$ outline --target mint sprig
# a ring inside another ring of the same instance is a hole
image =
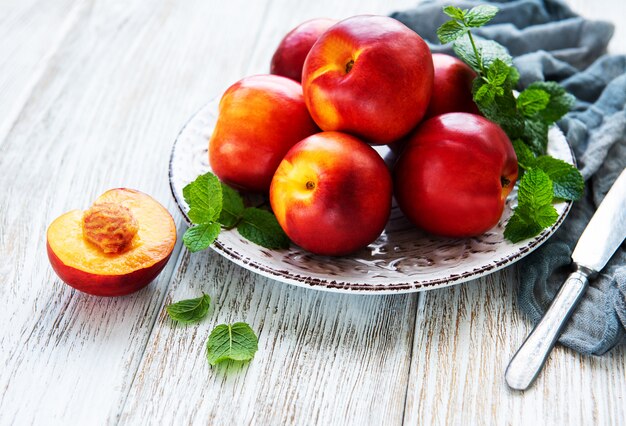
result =
[[[277,221],[274,215],[268,211],[253,207],[246,208],[243,199],[239,193],[223,183],[211,172],[207,172],[183,188],[183,196],[189,207],[188,217],[193,224],[183,235],[183,242],[190,252],[202,251],[210,246],[217,238],[222,228],[230,229],[236,227],[239,233],[245,238],[257,244],[270,249],[277,249],[288,248],[289,240]]]
[[[494,41],[475,38],[470,29],[483,26],[494,18],[498,11],[497,7],[489,5],[480,5],[468,10],[452,6],[443,7],[443,12],[451,18],[438,29],[437,34],[442,43],[452,42],[454,53],[477,73],[472,89],[474,101],[483,115],[500,126],[507,134],[512,142],[517,155],[521,178],[518,183],[518,205],[506,226],[504,236],[513,242],[533,237],[555,222],[558,216],[552,204],[556,200],[577,200],[582,196],[584,188],[583,177],[574,166],[547,155],[548,132],[550,127],[570,110],[575,98],[554,82],[535,82],[515,96],[514,90],[520,77],[506,48]]]
[[[188,299],[173,303],[166,306],[166,310],[171,319],[183,323],[191,323],[199,321],[207,315],[210,305],[210,297],[203,293],[200,297],[192,299]]]
[[[517,242],[535,236],[545,228],[554,224],[559,215],[552,204],[553,198],[553,189],[551,180],[545,172],[539,169],[532,169],[525,173],[519,184],[518,193],[518,204],[504,231],[504,236],[512,242]]]
[[[210,334],[206,344],[206,354],[209,364],[213,366],[226,360],[245,361],[251,360],[254,356],[258,349],[258,338],[250,326],[245,323],[240,322],[232,324],[222,324],[217,326]]]

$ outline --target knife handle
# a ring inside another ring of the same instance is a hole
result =
[[[505,378],[509,387],[518,390],[524,390],[528,388],[538,375],[568,320],[588,286],[588,274],[592,272],[580,267],[577,271],[571,273],[560,289],[546,313],[521,346],[510,362],[505,373]]]

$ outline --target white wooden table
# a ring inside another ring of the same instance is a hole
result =
[[[175,214],[181,236],[184,226],[169,192],[167,177],[168,154],[177,132],[195,110],[243,75],[266,72],[274,48],[285,32],[305,19],[321,16],[340,18],[362,13],[387,13],[412,6],[416,0],[321,0],[302,2],[284,0],[226,1],[0,0],[0,171],[0,424],[331,424],[626,424],[626,359],[624,346],[602,358],[585,357],[558,346],[534,387],[523,393],[508,391],[502,376],[507,362],[531,328],[516,306],[514,267],[460,286],[418,294],[391,296],[338,295],[288,286],[245,271],[212,252],[190,255],[178,245],[168,266],[153,284],[132,296],[111,299],[92,297],[73,290],[57,280],[45,256],[45,229],[62,211],[86,207],[104,190],[122,185],[152,194]],[[254,360],[243,366],[210,368],[204,356],[206,337],[215,324],[245,320],[258,332],[260,348]],[[575,1],[572,7],[588,16],[616,21],[617,31],[610,48],[614,52],[626,52],[626,5],[623,0]],[[215,306],[200,325],[176,326],[165,315],[164,304],[198,294],[203,291],[211,295]]]

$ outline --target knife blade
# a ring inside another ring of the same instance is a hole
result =
[[[561,287],[547,311],[510,361],[505,373],[505,379],[509,387],[518,390],[526,390],[537,377],[569,318],[589,285],[589,277],[593,278],[605,265],[626,237],[626,170],[623,170],[608,192],[580,237],[572,254],[572,259],[576,270],[570,275]]]

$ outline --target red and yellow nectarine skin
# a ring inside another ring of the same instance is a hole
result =
[[[273,179],[270,191],[270,203],[279,223],[291,240],[303,248],[316,254],[337,256],[351,253],[373,242],[382,232],[390,215],[392,191],[391,175],[382,159],[374,149],[355,137],[339,132],[323,132],[304,139],[289,151],[279,166]]]
[[[304,62],[308,53],[321,34],[337,22],[336,20],[325,18],[316,18],[302,23],[290,31],[280,42],[272,58],[270,68],[270,73],[290,78],[298,82],[301,82],[302,71]]]
[[[517,159],[510,140],[500,127],[482,116],[466,113],[448,113],[431,118],[420,125],[404,149],[394,168],[394,184],[395,196],[399,206],[406,216],[419,227],[431,233],[451,237],[467,237],[482,234],[497,224],[502,214],[506,198],[514,186],[518,173]]]
[[[342,131],[358,136],[371,143],[388,144],[406,135],[417,125],[424,115],[431,96],[433,81],[433,68],[430,50],[421,37],[397,20],[380,16],[356,16],[339,22],[322,34],[309,53],[304,65],[302,80],[305,101],[315,122],[325,131]]]
[[[429,118],[446,113],[453,112],[466,112],[480,115],[480,112],[473,100],[472,89],[472,84],[477,75],[469,66],[460,60],[452,56],[444,54],[433,54],[432,57],[434,68],[434,74],[433,91],[425,118]]]
[[[218,119],[209,143],[209,157],[212,170],[223,182],[238,189],[256,192],[268,192],[273,174],[287,151],[299,141],[319,130],[311,118],[304,102],[300,84],[285,77],[273,75],[258,75],[242,79],[227,89],[220,101]]]
[[[80,291],[94,295],[105,296],[119,296],[132,293],[148,285],[161,271],[171,256],[176,240],[176,228],[173,219],[167,210],[151,197],[138,191],[125,188],[108,190],[95,201],[94,206],[109,204],[118,205],[129,211],[136,222],[137,227],[136,231],[118,252],[105,252],[105,247],[91,241],[85,236],[85,232],[97,232],[96,223],[86,231],[83,226],[85,214],[91,211],[73,210],[60,216],[52,222],[47,231],[47,253],[53,269],[64,282]],[[102,234],[114,235],[119,227],[106,229],[108,225],[103,223]]]

